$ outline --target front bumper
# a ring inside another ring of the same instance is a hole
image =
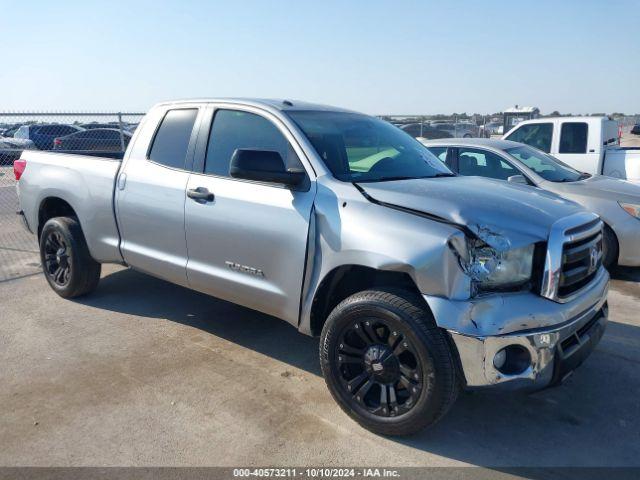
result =
[[[597,278],[589,289],[571,302],[560,304],[530,293],[497,295],[461,302],[426,296],[425,299],[432,309],[438,325],[447,330],[459,354],[460,365],[468,387],[486,387],[490,386],[514,389],[536,390],[558,383],[571,374],[593,350],[601,338],[606,326],[608,311],[606,302],[609,276],[602,268]],[[515,374],[505,374],[494,367],[494,357],[499,351],[508,346],[517,346],[526,350],[530,358],[527,368]]]

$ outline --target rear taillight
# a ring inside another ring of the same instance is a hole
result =
[[[14,161],[13,170],[14,168],[14,173],[16,181],[19,181],[24,172],[26,168],[26,160],[20,159]]]

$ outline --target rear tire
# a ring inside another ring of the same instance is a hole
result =
[[[617,265],[619,251],[619,247],[616,235],[608,225],[604,225],[603,234],[603,253],[602,262],[606,269],[610,271]]]
[[[320,345],[320,362],[325,381],[334,399],[348,415],[365,428],[382,435],[410,435],[434,424],[450,409],[460,390],[453,355],[444,332],[436,326],[433,316],[420,298],[410,292],[386,290],[370,290],[354,294],[339,304],[329,316],[322,330]]]
[[[56,217],[47,221],[42,230],[40,238],[40,255],[45,277],[53,290],[63,298],[74,298],[90,293],[98,286],[102,266],[91,257],[83,234],[77,219],[69,217]]]

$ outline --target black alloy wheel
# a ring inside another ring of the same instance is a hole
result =
[[[374,415],[382,417],[396,416],[407,412],[415,406],[423,385],[423,375],[418,363],[418,356],[414,347],[400,327],[391,325],[387,321],[377,318],[357,319],[343,331],[334,352],[335,360],[339,370],[342,386],[355,402]]]
[[[334,308],[323,326],[320,344],[320,361],[324,379],[333,397],[344,412],[367,429],[385,435],[409,435],[434,424],[444,416],[454,402],[460,389],[453,350],[445,333],[437,325],[429,308],[418,294],[398,289],[381,288],[358,292],[345,299]]]
[[[44,239],[44,268],[45,272],[53,282],[61,287],[65,287],[69,282],[71,275],[72,264],[70,256],[70,249],[62,236],[58,231],[50,230]]]

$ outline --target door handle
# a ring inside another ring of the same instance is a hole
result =
[[[194,189],[187,189],[187,196],[192,199],[201,203],[208,202],[212,202],[215,198],[213,193],[209,192],[206,188],[202,187],[198,187]]]
[[[119,174],[117,185],[119,190],[124,190],[126,183],[126,173],[123,172]]]

